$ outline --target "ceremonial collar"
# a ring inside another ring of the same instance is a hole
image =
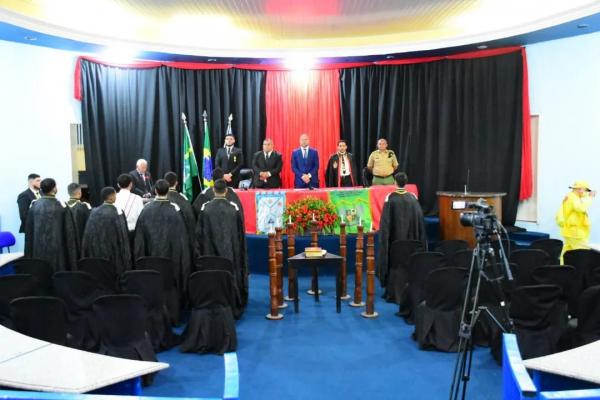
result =
[[[54,195],[42,195],[41,198],[52,199],[56,199],[56,196]]]
[[[177,191],[176,188],[169,188],[169,191],[176,192]]]
[[[162,202],[168,201],[166,202],[171,201],[165,196],[156,196],[155,199],[155,201],[164,201]]]
[[[409,192],[406,189],[402,188],[397,188],[395,192],[399,194],[405,194]]]

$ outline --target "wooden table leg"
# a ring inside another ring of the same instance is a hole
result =
[[[366,304],[362,300],[362,274],[363,260],[364,248],[363,250],[364,242],[364,228],[361,224],[357,228],[356,251],[355,278],[354,299],[349,305],[353,307],[362,307]]]
[[[277,269],[276,265],[275,244],[275,233],[269,233],[268,236],[269,261],[270,289],[270,313],[266,315],[266,318],[272,320],[279,320],[283,318],[283,315],[279,313],[278,306],[278,289]]]
[[[367,297],[366,310],[360,314],[366,318],[377,318],[378,314],[375,310],[374,306],[375,298],[375,274],[374,251],[374,233],[371,229],[371,231],[367,233]]]

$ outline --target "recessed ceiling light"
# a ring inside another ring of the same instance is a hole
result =
[[[206,60],[209,62],[214,62],[218,60],[215,58],[210,58]]]
[[[36,41],[37,39],[37,37],[31,36],[25,36],[24,39],[30,41]]]
[[[386,59],[392,59],[396,57],[393,55],[388,55],[387,54]]]
[[[477,46],[477,49],[486,49],[489,47],[486,45],[481,45]]]
[[[582,24],[578,24],[577,27],[577,28],[581,29],[584,29],[589,27],[589,24],[581,23]]]

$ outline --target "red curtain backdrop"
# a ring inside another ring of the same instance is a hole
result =
[[[282,184],[285,189],[293,187],[294,179],[291,167],[291,154],[293,150],[299,147],[299,138],[302,133],[307,133],[310,138],[310,146],[319,152],[319,174],[320,186],[324,187],[324,172],[329,156],[335,152],[340,135],[339,74],[339,70],[282,71],[268,71],[266,82],[266,137],[273,140],[275,150],[281,153],[283,159]]]

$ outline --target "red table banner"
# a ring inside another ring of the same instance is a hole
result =
[[[310,190],[306,189],[293,189],[271,190],[268,192],[281,192],[285,193],[286,204],[308,197],[315,197],[329,202],[329,192],[345,190],[352,191],[360,191],[367,190],[369,193],[369,198],[371,214],[371,219],[375,230],[379,229],[379,223],[384,202],[387,195],[397,189],[395,185],[380,185],[367,188],[358,187],[352,188],[327,188]],[[256,233],[257,227],[256,194],[266,191],[255,189],[248,190],[236,190],[243,207],[245,219],[245,232],[251,234]],[[412,184],[407,184],[404,188],[418,197],[418,189],[416,185]]]

